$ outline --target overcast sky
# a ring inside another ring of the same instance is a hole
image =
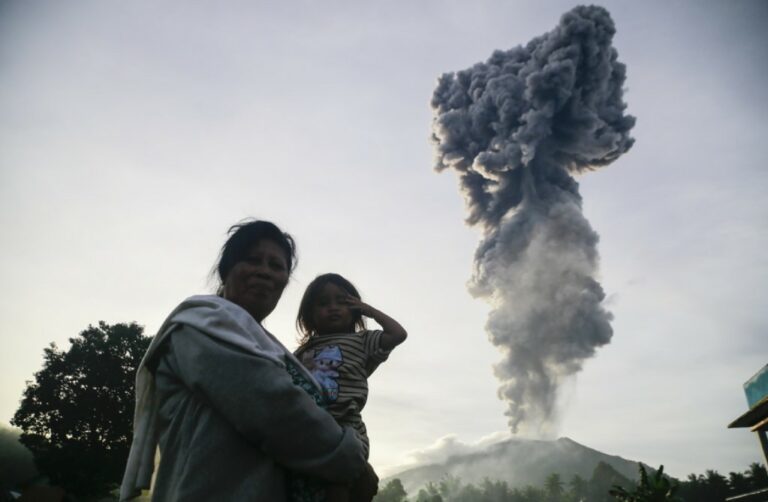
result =
[[[6,295],[0,306],[0,424],[10,422],[26,383],[42,365],[44,348],[53,341],[61,347],[90,324],[138,321],[151,335],[181,298],[214,290],[209,274],[228,227],[248,215],[272,220],[294,235],[299,245],[299,268],[267,325],[290,348],[296,347],[293,322],[303,288],[317,273],[343,273],[359,287],[366,301],[397,318],[411,335],[371,379],[371,395],[364,416],[370,430],[373,463],[384,474],[404,463],[504,435],[507,427],[491,366],[500,357],[483,332],[488,307],[465,290],[479,233],[464,225],[465,209],[453,173],[434,173],[429,101],[438,76],[485,60],[494,49],[508,49],[552,29],[574,1],[273,2],[233,1],[0,1],[0,276]],[[692,1],[605,2],[619,30],[614,42],[628,71],[625,99],[637,121],[634,147],[611,166],[580,178],[585,214],[600,235],[601,279],[614,320],[614,337],[562,391],[559,435],[608,453],[664,467],[676,477],[713,468],[726,473],[762,459],[757,438],[746,430],[728,430],[727,424],[747,409],[741,384],[767,363],[765,297],[768,292],[768,173],[768,57],[768,3],[762,0]]]

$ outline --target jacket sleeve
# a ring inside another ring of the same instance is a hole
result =
[[[335,482],[347,482],[362,472],[365,462],[363,446],[351,428],[343,428],[305,392],[294,384],[286,370],[273,360],[245,352],[228,344],[213,339],[192,328],[184,326],[171,335],[171,345],[182,381],[189,390],[223,416],[242,436],[280,464],[288,468]]]

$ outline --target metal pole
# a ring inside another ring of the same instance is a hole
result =
[[[768,438],[765,430],[758,430],[757,432],[762,448],[765,460],[768,467]]]

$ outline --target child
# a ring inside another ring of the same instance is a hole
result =
[[[352,426],[366,447],[366,457],[368,452],[369,442],[365,426],[361,417],[361,412],[366,402],[368,393],[367,379],[379,365],[387,359],[391,350],[406,339],[407,333],[399,323],[382,312],[361,301],[360,294],[350,282],[338,274],[330,273],[318,276],[309,284],[301,302],[297,319],[297,326],[302,336],[295,355],[312,373],[324,389],[328,410],[341,426]],[[353,487],[334,485],[327,488],[326,497],[329,502],[359,501],[350,496]],[[366,330],[364,317],[371,317],[381,326],[382,330]]]

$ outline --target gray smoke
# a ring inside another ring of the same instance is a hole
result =
[[[440,78],[431,103],[434,110],[433,137],[436,150],[436,170],[456,169],[468,208],[468,223],[482,228],[483,237],[475,255],[474,271],[468,287],[474,296],[487,299],[493,307],[486,326],[491,342],[503,350],[504,358],[494,369],[502,384],[498,393],[508,404],[509,425],[514,433],[520,428],[538,433],[551,428],[558,386],[564,378],[581,370],[582,363],[612,338],[611,315],[602,305],[605,295],[596,278],[598,236],[582,214],[581,197],[573,175],[607,165],[629,149],[635,141],[628,135],[636,120],[624,113],[626,106],[622,100],[625,66],[617,60],[617,51],[610,45],[616,29],[608,12],[599,6],[580,6],[563,15],[556,29],[512,50],[494,52],[488,61]]]

